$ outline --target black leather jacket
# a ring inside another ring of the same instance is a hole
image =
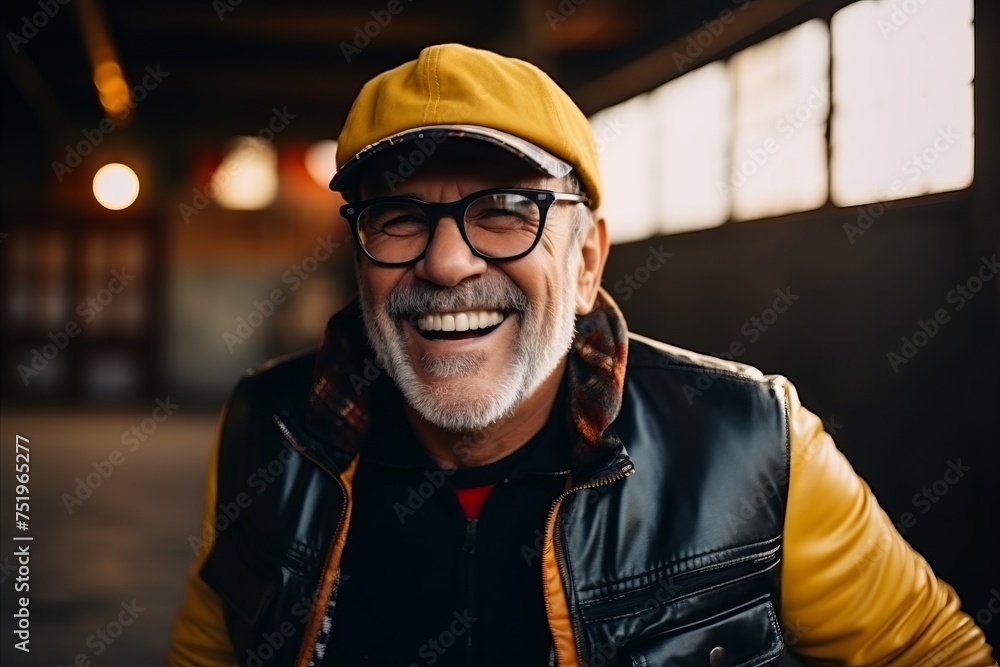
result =
[[[592,665],[754,666],[775,664],[784,647],[778,623],[783,526],[789,479],[789,437],[786,397],[773,380],[743,366],[710,359],[635,336],[616,340],[627,364],[610,426],[599,430],[599,442],[575,445],[572,484],[552,507],[542,552],[546,606],[559,666]],[[351,481],[359,452],[342,445],[363,430],[356,419],[361,396],[381,372],[359,356],[347,360],[336,357],[354,369],[340,396],[328,388],[319,391],[331,411],[317,418],[316,352],[284,360],[243,378],[229,403],[220,440],[215,542],[200,571],[202,579],[220,596],[233,651],[241,664],[320,665],[326,648],[323,618],[335,613],[338,564],[349,525]]]

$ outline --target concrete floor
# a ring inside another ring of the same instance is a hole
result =
[[[123,434],[153,415],[154,404],[146,412],[20,412],[8,409],[0,413],[0,468],[2,472],[0,578],[2,621],[0,661],[3,665],[38,665],[149,666],[162,664],[168,642],[171,619],[181,600],[183,576],[193,555],[187,538],[198,529],[203,475],[215,429],[216,415],[186,413],[182,405],[142,441],[121,442]],[[14,649],[13,618],[20,592],[15,592],[17,560],[11,554],[22,544],[30,544],[30,655]],[[15,433],[29,437],[31,471],[29,529],[24,532],[14,530],[14,473]],[[97,486],[86,499],[67,510],[66,499],[77,493],[78,478],[86,483],[88,475]],[[13,533],[35,537],[31,543],[12,541]],[[104,479],[95,473],[94,463],[112,473]],[[115,449],[121,453],[120,466],[108,461]],[[128,622],[116,639],[121,621]]]

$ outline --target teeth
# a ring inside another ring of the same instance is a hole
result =
[[[429,331],[461,332],[489,327],[500,323],[504,319],[504,315],[498,311],[491,311],[481,310],[442,314],[426,314],[417,318],[417,326],[420,330]]]

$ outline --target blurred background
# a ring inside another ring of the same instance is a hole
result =
[[[997,279],[998,219],[998,4],[989,0],[667,0],[500,0],[475,6],[452,0],[345,2],[218,0],[134,3],[117,0],[38,0],[3,4],[0,236],[2,307],[2,551],[3,664],[159,665],[198,528],[202,481],[219,408],[245,368],[316,343],[327,317],[354,295],[349,237],[330,190],[336,136],[352,100],[368,77],[413,58],[426,45],[454,40],[530,60],[549,72],[591,117],[600,152],[614,244],[604,282],[636,332],[789,376],[910,541],[955,588],[996,646],[1000,639],[1000,571],[997,567],[997,475],[1000,470],[1000,283]],[[14,535],[31,536],[31,654],[12,649],[17,579]],[[31,454],[30,525],[14,525],[15,436],[26,436]]]

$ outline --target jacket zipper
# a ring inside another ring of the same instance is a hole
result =
[[[634,464],[630,461],[617,470],[599,479],[569,488],[557,497],[551,508],[546,523],[546,527],[556,519],[556,514],[561,503],[569,494],[579,490],[596,488],[607,485],[631,475],[634,471]],[[553,529],[553,546],[557,567],[567,599],[568,607],[570,592],[566,584],[566,569],[563,552],[560,542],[558,524],[554,524]],[[582,630],[574,614],[570,613],[571,629],[577,649],[578,658],[582,661],[584,655],[582,635]],[[546,587],[544,597],[547,616],[551,618],[552,610],[548,591]],[[561,659],[554,643],[554,650],[556,654],[556,666],[561,665]]]
[[[467,555],[467,607],[466,611],[469,616],[473,616],[475,601],[475,558],[478,524],[479,518],[487,505],[495,495],[499,487],[508,481],[505,479],[500,482],[496,483],[485,499],[477,517],[469,517],[465,516],[463,507],[458,499],[457,492],[453,491],[452,495],[459,510],[465,519],[465,534],[463,548]],[[466,631],[467,658],[470,665],[472,660],[473,628],[470,624]]]
[[[341,530],[345,528],[345,519],[347,515],[349,500],[347,489],[340,475],[332,472],[305,449],[276,414],[274,420],[280,431],[294,448],[332,477],[337,483],[341,491],[343,500],[340,511],[337,527],[329,544],[318,583],[313,595],[315,601],[309,623],[306,627],[308,636],[304,637],[296,662],[296,666],[303,667],[310,665],[318,636],[318,630],[322,626],[316,622],[318,614],[322,619],[328,609],[333,593],[328,596],[321,596],[327,572],[332,565],[331,561],[335,547],[340,537]],[[318,629],[314,632],[309,631],[314,625]],[[319,597],[325,597],[321,605]]]
[[[472,614],[475,600],[474,589],[476,534],[478,522],[478,518],[466,518],[466,527],[464,549],[467,553],[467,573],[468,577],[467,588],[467,616]],[[471,625],[466,629],[467,639],[467,656],[471,664],[472,651],[473,641],[472,643],[473,629]]]

